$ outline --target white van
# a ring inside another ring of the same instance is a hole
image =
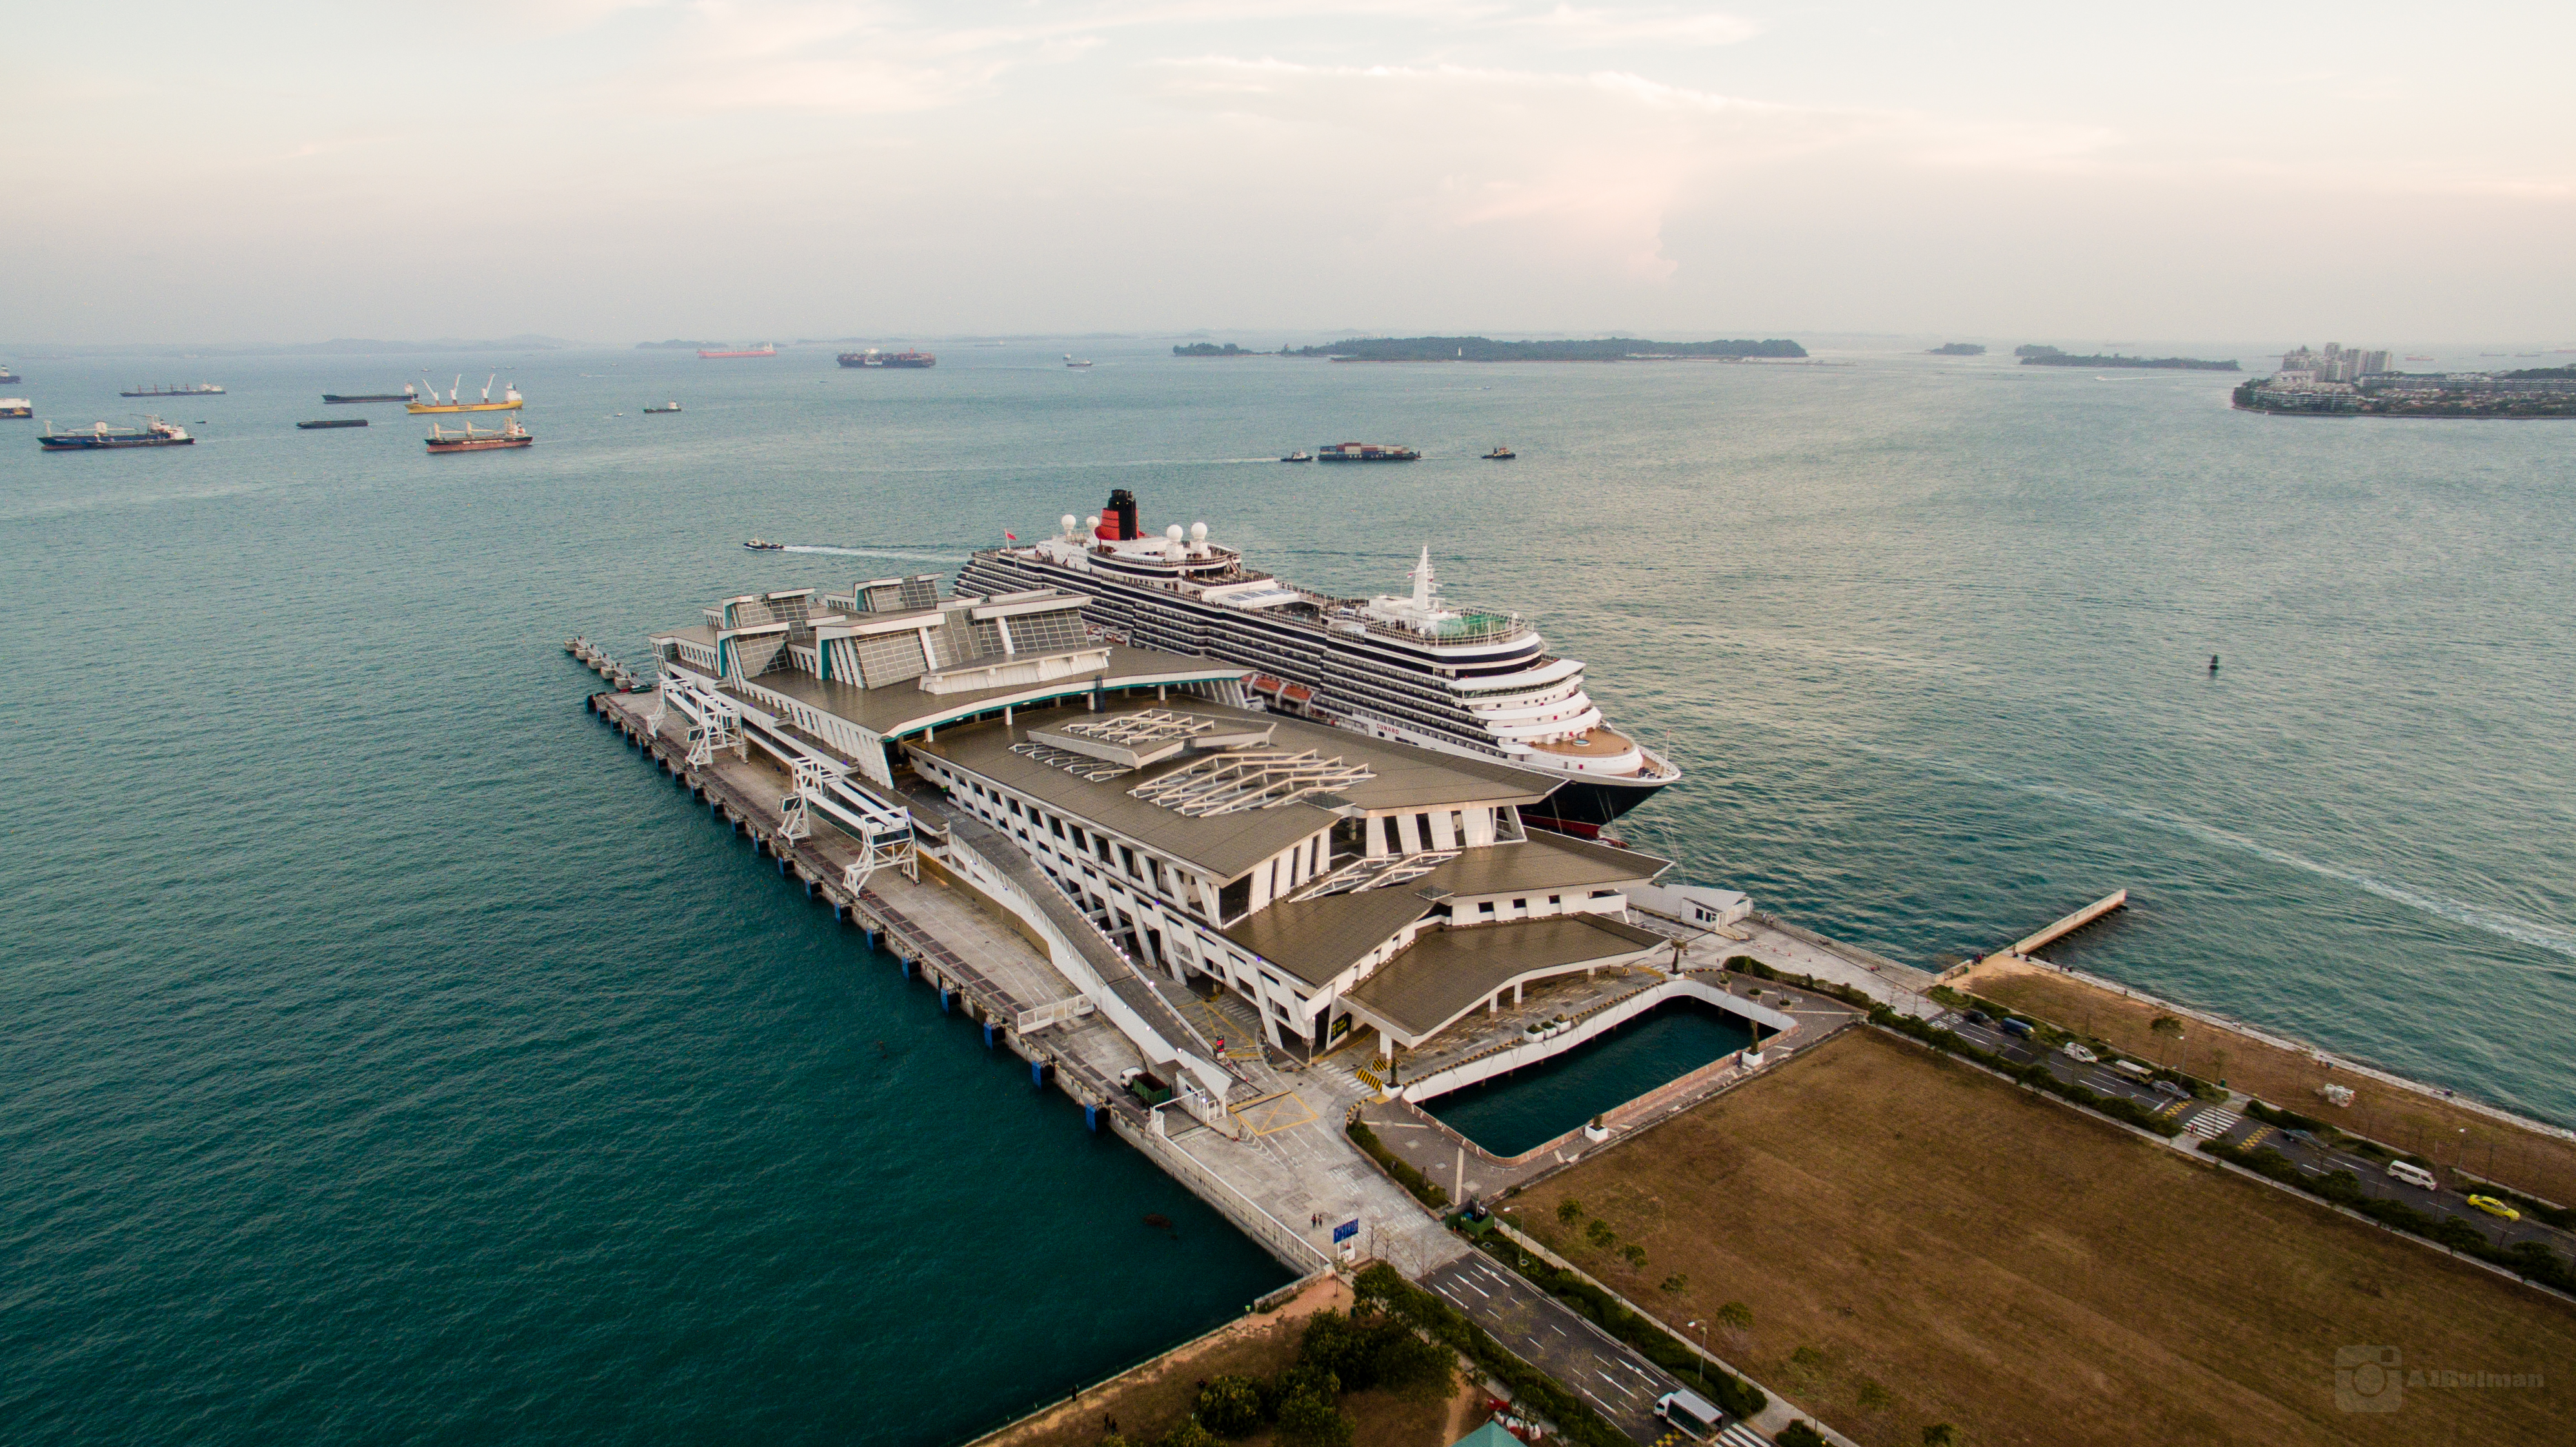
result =
[[[2391,1162],[2386,1169],[2387,1175],[2396,1180],[2427,1190],[2439,1190],[2439,1182],[2431,1172],[2419,1166],[2402,1160]]]
[[[1665,1395],[1655,1403],[1654,1414],[1688,1437],[1705,1439],[1712,1436],[1725,1424],[1721,1409],[1685,1387]]]

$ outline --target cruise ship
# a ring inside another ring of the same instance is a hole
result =
[[[1501,760],[1557,784],[1543,803],[1521,806],[1525,823],[1588,838],[1681,776],[1678,768],[1611,727],[1584,689],[1584,663],[1550,654],[1545,639],[1516,614],[1459,610],[1442,600],[1426,547],[1407,594],[1353,600],[1312,592],[1250,568],[1238,550],[1211,543],[1204,523],[1146,534],[1132,492],[1119,488],[1097,518],[1063,517],[1057,537],[975,553],[958,578],[961,591],[987,595],[1050,587],[1088,597],[1088,622],[1133,647],[1222,659],[1256,670],[1250,687],[1276,712],[1456,755]]]

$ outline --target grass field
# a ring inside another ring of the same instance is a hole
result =
[[[2096,1036],[2128,1054],[2173,1064],[2281,1106],[2426,1157],[2446,1168],[2463,1163],[2471,1173],[2562,1204],[2576,1203],[2576,1143],[2513,1128],[2453,1104],[2318,1065],[2309,1054],[2289,1051],[2194,1020],[2184,1020],[2186,1034],[2180,1043],[2154,1036],[2147,1027],[2162,1010],[2066,976],[2039,970],[2017,969],[1972,977],[1971,991],[2064,1028]],[[2317,1085],[2331,1081],[2354,1088],[2357,1097],[2352,1107],[2332,1107],[2315,1094]]]
[[[1674,1328],[1735,1301],[1751,1308],[1749,1330],[1713,1332],[1709,1346],[1868,1447],[1917,1447],[1926,1424],[1950,1421],[1967,1444],[2185,1443],[2378,1444],[2569,1442],[2576,1393],[2576,1309],[2276,1190],[2208,1168],[1875,1030],[1858,1030],[1533,1188],[1511,1203],[1514,1220]],[[2337,1350],[2393,1346],[2407,1369],[2540,1376],[2541,1385],[2404,1385],[2394,1413],[2338,1409]],[[1571,1197],[1585,1214],[1570,1227],[1555,1212]],[[1608,1246],[1589,1238],[1595,1220],[1616,1234]],[[1646,1249],[1642,1268],[1619,1254],[1630,1243]]]
[[[1178,1349],[1083,1394],[1075,1401],[1037,1413],[982,1441],[975,1447],[1096,1447],[1113,1419],[1121,1435],[1138,1444],[1151,1444],[1192,1410],[1200,1381],[1226,1374],[1271,1378],[1294,1362],[1305,1317],[1318,1310],[1349,1310],[1352,1300],[1348,1286],[1328,1278],[1276,1312],[1254,1317]],[[1349,1392],[1340,1403],[1353,1422],[1355,1447],[1444,1447],[1482,1420],[1466,1409],[1483,1401],[1483,1392],[1462,1382],[1459,1392],[1446,1400],[1421,1400],[1386,1391]],[[1268,1430],[1240,1441],[1240,1447],[1273,1447],[1273,1433]]]

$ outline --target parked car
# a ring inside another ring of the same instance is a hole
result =
[[[1964,1017],[1967,1022],[1983,1026],[1990,1023],[1990,1017],[1980,1010],[1971,1009],[1966,1012]]]
[[[1997,1028],[2003,1032],[2016,1038],[2026,1040],[2032,1038],[2033,1028],[2030,1023],[2022,1020],[2009,1018],[2000,1022]]]
[[[2520,1213],[2517,1209],[2498,1199],[2489,1196],[2472,1194],[2466,1197],[2468,1203],[2482,1211],[2509,1221],[2519,1221]]]
[[[2157,1079],[2151,1082],[2150,1088],[2157,1093],[2179,1099],[2189,1098],[2190,1093],[2187,1089],[2170,1080]]]
[[[2064,1047],[2064,1053],[2071,1059],[2083,1064],[2093,1064],[2098,1062],[2099,1057],[2086,1046],[2070,1043]]]

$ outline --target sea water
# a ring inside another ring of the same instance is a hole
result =
[[[949,1441],[1226,1318],[1283,1275],[1275,1263],[953,1017],[580,709],[595,680],[560,652],[575,631],[640,660],[641,635],[741,591],[931,570],[1134,488],[1150,525],[1197,521],[1294,581],[1346,593],[1397,592],[1426,544],[1453,599],[1526,612],[1611,714],[1689,772],[1622,825],[1631,844],[1787,917],[1918,965],[1991,948],[2122,885],[2136,907],[2055,951],[2059,959],[2538,1114],[2576,1119],[2576,789],[2570,433],[2560,424],[2266,418],[2229,411],[2227,374],[2097,373],[1849,350],[1828,365],[1397,366],[1170,358],[1161,345],[1094,345],[1081,372],[1044,345],[946,349],[934,371],[840,371],[824,349],[727,362],[653,351],[349,358],[19,360],[40,417],[73,426],[154,406],[202,439],[183,450],[39,455],[30,422],[0,424],[8,852],[0,858],[0,1419],[27,1442]],[[324,408],[317,397],[499,368],[529,395],[530,450],[430,457],[399,407]],[[1543,1137],[1597,1109],[1598,1073],[1585,1063],[1496,1090]],[[1280,453],[1348,439],[1415,444],[1407,466],[1281,466]],[[223,398],[123,402],[119,384],[207,377]],[[357,413],[371,428],[298,433],[296,419]]]

